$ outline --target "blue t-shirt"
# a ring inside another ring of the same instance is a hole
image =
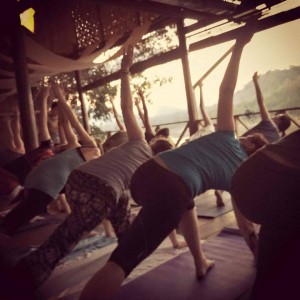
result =
[[[247,154],[242,148],[233,131],[218,131],[192,141],[187,144],[177,148],[160,153],[159,155],[169,168],[171,170],[180,177],[182,178],[190,192],[192,197],[194,197],[210,189],[217,189],[230,191],[232,176],[239,165],[247,158]]]
[[[72,170],[81,165],[84,161],[77,148],[66,150],[42,162],[29,173],[26,179],[24,184],[25,188],[34,188],[41,191],[50,196],[54,199],[56,199],[61,191],[63,189]]]
[[[277,127],[272,120],[262,120],[262,121],[242,135],[243,137],[254,134],[255,133],[259,133],[263,134],[266,139],[267,139],[269,143],[272,143],[276,141],[280,138],[279,132]]]

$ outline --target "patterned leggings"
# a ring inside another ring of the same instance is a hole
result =
[[[118,237],[126,230],[129,225],[129,220],[130,214],[128,202],[128,198],[120,198],[117,204],[114,190],[96,177],[74,169],[69,178],[66,187],[66,196],[73,211],[65,220],[43,244],[34,252],[22,259],[16,267],[25,274],[30,274],[31,285],[38,287],[50,276],[54,268],[63,257],[70,253],[85,233],[91,231],[105,219],[110,220]]]

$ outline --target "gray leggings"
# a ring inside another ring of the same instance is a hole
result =
[[[129,220],[130,214],[128,202],[128,198],[120,198],[117,204],[115,194],[112,188],[97,178],[88,174],[75,170],[70,175],[66,188],[66,196],[71,207],[72,212],[58,228],[54,232],[36,251],[22,259],[17,266],[20,270],[26,270],[26,274],[30,274],[32,284],[36,287],[40,286],[50,275],[60,259],[70,253],[83,236],[83,234],[92,230],[106,218],[110,220],[118,237],[126,230],[129,225]]]
[[[124,271],[126,276],[143,260],[151,254],[179,223],[183,214],[189,209],[194,208],[194,202],[182,180],[174,174],[160,166],[152,160],[149,161],[140,166],[132,177],[130,190],[133,198],[142,208],[132,224],[119,242],[118,246],[112,254],[109,260],[118,264]]]

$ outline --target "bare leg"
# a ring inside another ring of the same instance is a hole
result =
[[[258,237],[254,224],[245,217],[237,207],[235,203],[233,198],[231,196],[231,199],[235,215],[239,229],[251,251],[253,252],[255,262],[257,261],[258,249]]]
[[[16,112],[11,124],[13,132],[14,132],[14,144],[15,142],[16,149],[15,151],[23,154],[25,153],[25,149],[24,144],[22,138],[22,136],[20,124],[20,119],[19,112]]]
[[[37,95],[36,102],[36,108],[40,110],[40,114],[36,116],[37,128],[38,126],[39,133],[38,131],[39,143],[40,143],[44,141],[50,140],[51,138],[48,127],[48,108],[47,101],[50,91],[50,87],[43,87],[39,94]]]
[[[221,190],[215,190],[216,202],[217,207],[220,207],[225,206],[222,196],[223,191]]]
[[[202,279],[206,274],[209,269],[214,266],[214,261],[206,258],[201,246],[200,241],[199,230],[198,225],[198,221],[195,209],[192,209],[185,212],[180,222],[180,228],[183,234],[189,248],[193,256],[195,264],[196,270],[196,275],[198,279]]]
[[[112,299],[112,297],[117,291],[121,285],[125,278],[125,274],[123,270],[120,266],[113,262],[107,262],[105,266],[94,275],[88,282],[84,288],[80,296],[79,300],[86,300],[99,299],[100,296],[104,300]],[[101,295],[99,295],[99,291],[101,291]]]

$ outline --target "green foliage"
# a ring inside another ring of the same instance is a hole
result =
[[[177,47],[178,47],[178,40],[176,37],[176,26],[172,25],[158,30],[150,33],[139,43],[135,46],[135,61],[140,61],[145,60],[151,57],[168,51]]]
[[[160,53],[165,52],[178,46],[178,42],[176,38],[174,38],[176,34],[176,27],[173,25],[150,33],[139,43],[135,47],[135,58],[134,62],[142,61]],[[111,108],[106,105],[106,102],[109,96],[115,97],[119,88],[116,84],[110,83],[103,86],[90,90],[85,93],[86,105],[90,119],[101,120],[106,120],[110,118],[110,114]],[[77,91],[77,84],[74,71],[69,73],[63,73],[50,78],[46,77],[40,82],[40,86],[47,84],[51,80],[57,80],[69,93],[69,100],[78,115],[79,119],[81,118],[81,112],[79,98]],[[105,64],[89,69],[80,71],[81,82],[81,86],[84,86],[96,81],[96,80],[120,69],[120,65],[122,57],[119,57],[118,59],[104,63]],[[141,88],[144,94],[145,99],[149,101],[149,97],[152,86],[157,84],[161,85],[171,81],[171,78],[157,78],[150,80],[141,74],[133,76],[133,93],[137,92],[138,88]]]
[[[151,94],[151,89],[156,85],[162,86],[163,85],[167,83],[171,83],[173,78],[171,77],[166,78],[166,77],[161,78],[157,76],[156,76],[152,79],[150,79],[141,73],[139,73],[132,76],[131,85],[132,83],[132,94],[138,94],[139,89],[143,93],[145,100],[151,103],[149,97]]]

